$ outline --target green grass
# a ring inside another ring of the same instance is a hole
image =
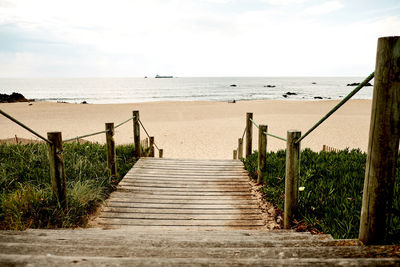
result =
[[[308,149],[301,152],[301,162],[300,187],[305,187],[304,191],[299,192],[299,219],[325,233],[329,233],[336,238],[357,238],[358,236],[366,158],[366,154],[358,150],[346,150],[338,152],[315,152]],[[266,199],[275,204],[278,209],[283,210],[284,199],[285,167],[285,151],[267,153],[267,173],[263,178],[265,184],[262,189]],[[397,171],[394,193],[394,198],[389,229],[388,241],[400,241],[400,173]],[[250,173],[252,177],[256,179],[257,161],[257,151],[244,161],[245,167]]]
[[[118,178],[109,178],[107,169],[105,145],[93,143],[75,143],[64,143],[63,152],[65,166],[67,189],[68,210],[66,214],[58,204],[56,197],[52,193],[49,176],[48,149],[46,144],[35,144],[19,145],[0,144],[0,229],[7,229],[22,230],[28,228],[45,228],[78,227],[85,226],[91,214],[114,189],[118,183],[135,162],[133,155],[134,147],[130,145],[117,146],[117,160]]]

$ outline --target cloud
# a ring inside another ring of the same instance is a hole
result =
[[[330,13],[339,9],[343,8],[344,6],[341,2],[337,1],[329,1],[322,4],[317,5],[306,8],[304,12],[304,15],[321,15]]]
[[[262,1],[267,3],[271,5],[284,6],[292,5],[297,4],[301,4],[306,2],[310,0],[262,0]]]
[[[368,73],[374,67],[376,39],[381,35],[399,35],[400,17],[395,16],[333,24],[328,24],[318,15],[344,8],[340,1],[328,1],[316,6],[312,6],[304,11],[316,16],[311,20],[303,15],[295,15],[302,12],[299,7],[290,9],[285,6],[263,6],[240,8],[241,1],[229,1],[229,12],[221,5],[229,0],[205,0],[201,1],[187,0],[155,0],[141,1],[115,0],[112,4],[107,0],[67,1],[39,0],[15,0],[16,8],[0,8],[0,62],[1,76],[150,76],[157,73],[172,73],[179,76],[236,76],[323,75],[358,75]],[[308,0],[283,0],[281,4],[304,4]],[[277,4],[276,0],[265,1]],[[252,1],[259,4],[262,0]]]

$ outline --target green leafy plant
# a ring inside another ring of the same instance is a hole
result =
[[[358,150],[345,150],[338,152],[314,152],[307,149],[301,152],[301,169],[299,191],[299,219],[323,232],[332,234],[335,238],[357,238],[359,227],[366,158],[366,154]],[[268,153],[267,158],[267,173],[263,178],[264,185],[262,189],[265,198],[276,205],[282,211],[284,206],[285,151],[281,151]],[[400,176],[398,171],[394,188],[394,195],[391,219],[389,225],[388,241],[400,240]],[[257,150],[243,162],[251,177],[256,178],[257,162]]]

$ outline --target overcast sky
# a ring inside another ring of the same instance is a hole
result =
[[[152,76],[156,74],[180,76],[366,76],[374,70],[377,38],[381,36],[400,35],[400,0],[203,0],[12,0],[0,0],[0,77],[133,77]]]

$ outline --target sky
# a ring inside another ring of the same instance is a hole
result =
[[[377,38],[384,36],[400,35],[400,0],[112,0],[0,0],[0,77],[137,77],[161,75],[171,75],[183,77],[210,76],[368,76],[375,68]]]

